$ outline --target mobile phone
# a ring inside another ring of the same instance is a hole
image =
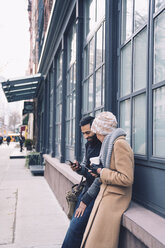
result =
[[[69,163],[66,164],[72,165],[75,164],[71,161],[69,160],[65,160]]]

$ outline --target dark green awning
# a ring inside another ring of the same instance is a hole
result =
[[[8,102],[12,102],[16,101],[32,99],[36,97],[36,94],[39,82],[44,78],[41,74],[35,74],[37,75],[33,75],[15,79],[10,79],[6,81],[0,82],[2,83],[2,87],[5,94]]]

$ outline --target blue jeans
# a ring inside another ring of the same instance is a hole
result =
[[[85,210],[83,216],[78,218],[73,216],[75,215],[75,211],[70,223],[70,225],[67,232],[61,248],[80,248],[80,247],[85,229],[92,209],[93,208],[94,200],[92,200]],[[82,197],[82,193],[81,193],[78,198],[78,201],[75,210],[76,211],[77,207],[78,209]]]

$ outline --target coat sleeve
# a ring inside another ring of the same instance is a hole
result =
[[[101,179],[102,183],[111,185],[118,186],[128,187],[132,185],[133,184],[134,172],[134,165],[133,152],[131,148],[128,143],[124,140],[117,140],[114,145],[112,153],[113,153],[114,157],[115,168],[114,170],[106,168],[103,169],[101,173]]]

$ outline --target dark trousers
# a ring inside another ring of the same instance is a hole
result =
[[[23,148],[23,143],[20,143],[20,152],[22,152]]]
[[[90,204],[87,207],[84,212],[83,216],[78,218],[74,217],[75,213],[74,214],[71,220],[70,225],[67,232],[61,248],[80,248],[80,247],[85,229],[92,209],[93,208],[94,200],[92,200]],[[82,194],[80,194],[76,207],[76,210],[79,205],[82,197]]]

